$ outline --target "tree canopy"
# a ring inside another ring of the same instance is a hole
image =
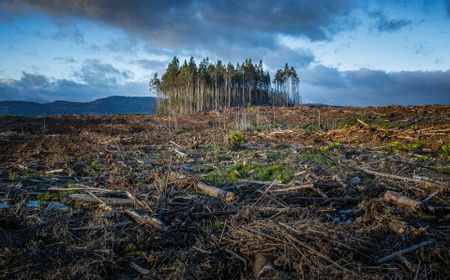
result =
[[[284,68],[277,70],[272,84],[271,78],[268,72],[264,70],[262,61],[254,64],[250,59],[246,59],[243,63],[234,65],[229,62],[226,66],[219,60],[215,63],[211,63],[208,58],[203,59],[197,66],[193,57],[181,65],[177,57],[173,57],[160,79],[156,73],[148,85],[156,93],[158,100],[158,112],[174,111],[184,113],[206,111],[216,109],[222,109],[239,106],[264,105],[287,106],[300,103],[299,86],[299,78],[294,68],[286,64]]]

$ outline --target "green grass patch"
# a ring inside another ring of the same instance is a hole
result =
[[[92,170],[97,172],[100,171],[102,165],[100,161],[98,159],[94,159],[89,162],[89,166]]]
[[[241,133],[237,132],[233,132],[229,134],[229,139],[231,143],[232,144],[236,146],[240,146],[243,142],[245,139],[245,138]]]
[[[436,170],[440,172],[445,174],[449,174],[450,176],[450,166],[436,166]]]
[[[439,157],[449,159],[450,161],[450,139],[449,142],[446,144],[442,145],[439,151]]]
[[[324,155],[329,153],[326,150],[325,152],[321,150],[319,151],[309,150],[305,150],[300,153],[299,156],[300,161],[304,162],[308,162],[316,164],[324,164],[331,168],[336,165],[335,164],[331,159]]]
[[[69,199],[63,196],[67,195],[80,193],[76,190],[66,190],[68,191],[50,192],[48,191],[42,194],[39,194],[36,199],[41,203],[45,205],[51,202],[55,202],[68,203],[70,199]]]
[[[333,150],[343,146],[341,143],[336,141],[337,142],[334,142],[329,145],[321,147],[320,148],[321,151],[327,153]]]
[[[8,180],[14,182],[18,181],[20,177],[20,175],[18,173],[14,172],[9,172],[8,175]]]
[[[421,142],[409,143],[404,144],[398,141],[394,141],[386,145],[390,149],[390,153],[396,154],[402,152],[417,152],[421,151],[424,146],[425,145]]]

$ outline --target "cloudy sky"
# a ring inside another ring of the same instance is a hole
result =
[[[149,96],[148,81],[155,72],[163,72],[169,60],[175,55],[182,60],[193,56],[198,61],[204,57],[235,63],[248,58],[257,61],[262,59],[266,68],[271,72],[288,62],[296,67],[301,79],[301,90],[304,102],[362,106],[385,105],[450,104],[450,0],[398,0],[394,1],[308,0],[259,0],[167,0],[163,1],[143,0],[26,0],[22,1],[0,0],[0,100],[22,100],[44,102],[58,100],[87,101],[111,95]]]

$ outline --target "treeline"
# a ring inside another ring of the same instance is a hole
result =
[[[198,66],[191,56],[189,62],[185,61],[181,66],[177,57],[173,57],[164,74],[159,78],[157,72],[149,85],[157,96],[157,108],[159,113],[175,112],[186,113],[222,109],[239,106],[263,105],[286,106],[300,103],[299,86],[299,78],[294,68],[286,64],[284,68],[277,70],[273,81],[274,87],[272,87],[272,82],[269,73],[263,69],[262,61],[254,65],[250,59],[246,59],[244,63],[234,65],[229,63],[225,66],[219,59],[215,64],[211,63],[208,58],[202,60]]]

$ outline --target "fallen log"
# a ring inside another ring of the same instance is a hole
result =
[[[234,193],[216,187],[210,186],[202,182],[198,181],[198,179],[196,178],[189,178],[188,176],[181,174],[177,174],[171,171],[170,175],[172,178],[181,179],[191,179],[195,181],[196,190],[200,193],[202,194],[221,199],[227,202],[232,202],[236,197]]]
[[[407,197],[397,192],[391,191],[386,191],[386,192],[383,197],[386,201],[392,202],[401,206],[405,206],[410,208],[414,210],[416,210],[420,208],[421,204],[420,202]]]
[[[160,229],[164,227],[164,223],[160,220],[154,217],[146,216],[138,214],[136,211],[128,209],[125,209],[124,212],[139,224],[148,224],[155,228]]]
[[[235,198],[235,194],[231,192],[207,185],[206,184],[201,182],[197,182],[196,187],[200,192],[200,193],[213,197],[225,200],[227,202],[232,202]]]

